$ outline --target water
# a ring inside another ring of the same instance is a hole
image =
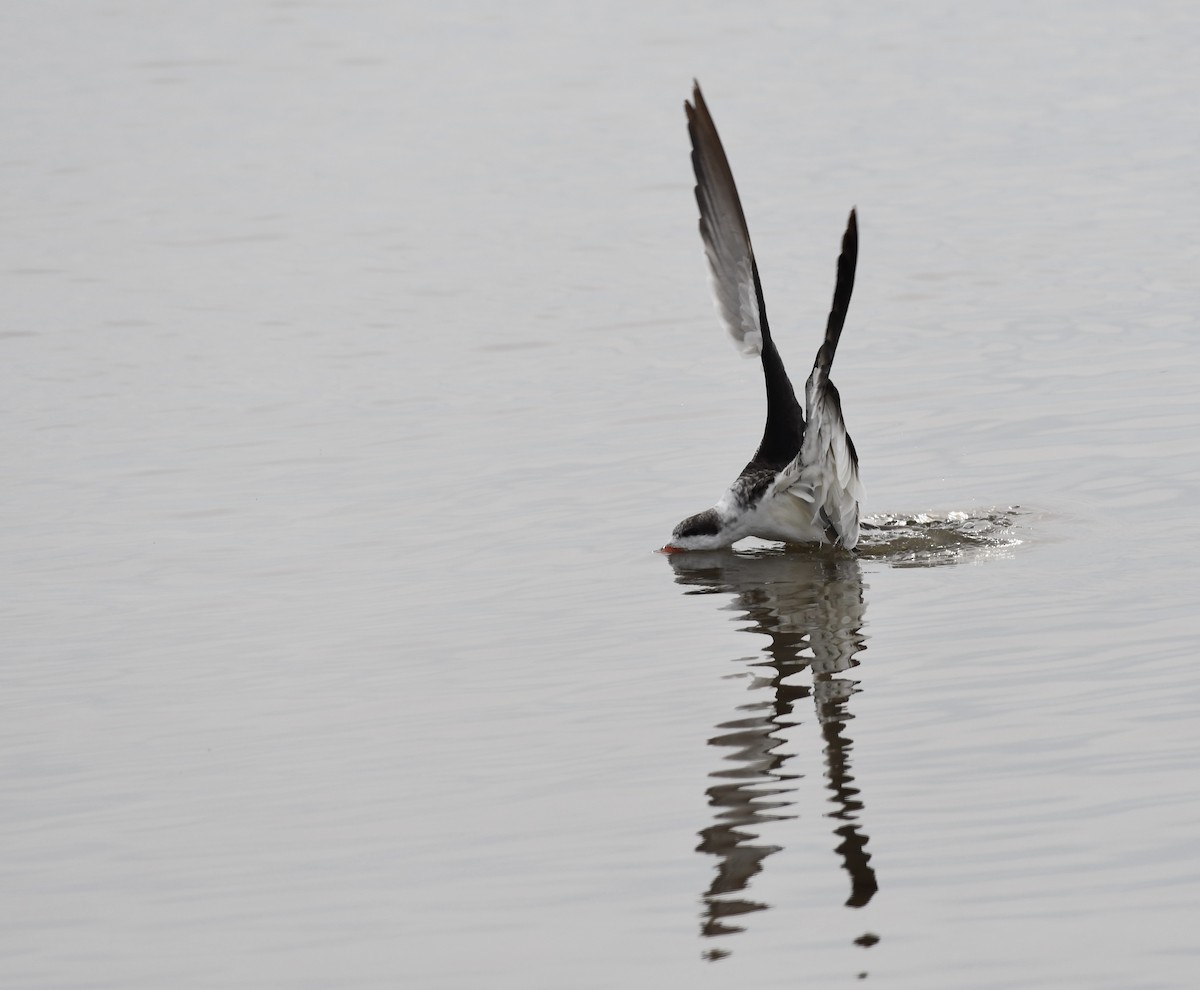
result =
[[[13,4],[0,37],[6,150],[0,162],[3,540],[3,985],[29,987],[535,987],[790,986],[1189,988],[1200,970],[1196,621],[1200,430],[1194,72],[1198,17],[1181,4],[765,6],[754,13],[677,5],[523,6],[280,3],[213,5]],[[761,428],[760,375],[724,342],[705,294],[681,106],[695,75],[703,84],[742,190],[780,350],[798,379],[816,351],[846,210],[858,205],[862,240],[858,284],[834,372],[862,460],[871,530],[857,556],[746,545],[736,553],[654,555],[680,518],[711,504],[749,454]]]

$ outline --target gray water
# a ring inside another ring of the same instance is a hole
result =
[[[0,719],[0,983],[7,987],[834,987],[865,981],[898,988],[1193,988],[1200,980],[1200,668],[1196,663],[1200,475],[1197,10],[1187,3],[634,5],[147,2],[9,3],[0,33],[0,217],[3,710]],[[873,529],[856,555],[748,543],[736,553],[655,555],[680,518],[712,504],[752,451],[763,415],[760,373],[725,342],[706,295],[682,107],[694,76],[702,81],[741,187],[780,351],[801,380],[820,340],[844,215],[857,204],[862,241],[856,294],[834,371],[861,461]]]

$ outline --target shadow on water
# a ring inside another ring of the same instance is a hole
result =
[[[794,707],[811,697],[820,730],[833,845],[850,882],[845,907],[860,908],[867,905],[880,887],[862,822],[865,808],[851,771],[850,702],[858,683],[846,676],[867,646],[862,630],[866,605],[860,559],[897,567],[938,566],[997,552],[1018,542],[1011,534],[1016,512],[1007,510],[982,514],[951,513],[940,516],[878,516],[865,520],[861,542],[855,553],[829,548],[774,548],[679,553],[666,556],[686,594],[731,595],[732,602],[721,606],[750,621],[743,630],[768,637],[760,655],[739,660],[751,697],[708,741],[722,752],[721,767],[710,774],[715,782],[706,790],[716,820],[701,831],[697,851],[717,857],[716,875],[703,895],[702,935],[707,938],[732,935],[745,929],[733,920],[770,907],[748,894],[752,879],[763,870],[765,861],[784,847],[759,841],[758,825],[795,818],[792,782],[806,775],[790,764],[796,754],[786,752],[786,730],[803,722]],[[865,948],[879,940],[869,931],[854,941]],[[729,955],[729,949],[714,947],[704,954],[712,960]]]

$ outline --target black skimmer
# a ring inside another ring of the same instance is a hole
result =
[[[746,221],[726,154],[698,84],[694,85],[693,102],[685,102],[696,181],[695,194],[700,213],[699,228],[708,263],[714,300],[720,319],[743,354],[761,356],[767,396],[767,416],[762,440],[754,455],[715,506],[679,522],[663,552],[725,548],[748,536],[790,543],[827,543],[852,548],[858,543],[860,486],[857,453],[844,424],[839,393],[828,376],[851,299],[857,258],[856,211],[851,211],[838,258],[836,283],[826,331],[805,387],[805,409],[801,408],[769,330],[762,289]]]

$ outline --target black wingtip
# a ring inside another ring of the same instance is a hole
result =
[[[832,305],[828,319],[825,340],[818,353],[814,366],[824,368],[827,372],[833,360],[847,314],[854,283],[857,260],[858,238],[856,208],[852,207],[841,243],[841,250],[837,264],[837,277]]]
[[[684,106],[688,121],[690,126],[694,126],[696,115],[702,115],[708,117],[707,107],[697,80],[693,79],[693,89],[691,101],[685,100]]]

